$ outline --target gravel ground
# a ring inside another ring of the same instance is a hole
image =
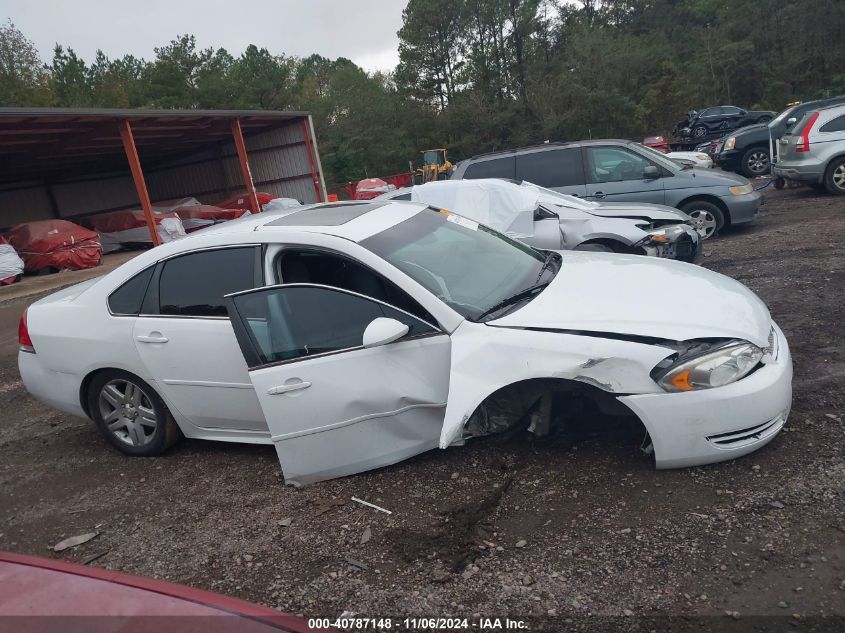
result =
[[[744,629],[791,624],[784,630],[845,629],[845,621],[821,616],[845,616],[845,344],[840,329],[845,311],[845,201],[804,188],[777,192],[769,188],[761,217],[752,225],[707,242],[701,265],[737,278],[762,296],[791,344],[795,364],[794,405],[788,426],[768,447],[732,463],[658,472],[630,441],[615,437],[585,439],[570,446],[529,444],[523,436],[486,438],[461,448],[431,452],[393,467],[297,490],[283,484],[273,448],[185,440],[161,458],[135,459],[120,455],[97,436],[92,424],[48,409],[28,396],[20,381],[8,340],[0,357],[0,549],[49,556],[48,546],[70,536],[96,530],[100,536],[66,553],[77,560],[104,553],[92,564],[217,591],[306,616],[336,616],[347,610],[366,616],[445,616],[526,618],[531,630],[665,630],[704,630],[707,622]],[[349,501],[353,495],[394,511],[390,516]],[[24,305],[0,305],[0,310],[19,311]]]

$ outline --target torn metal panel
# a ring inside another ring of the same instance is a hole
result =
[[[612,393],[658,393],[663,392],[648,375],[651,369],[671,352],[667,349],[633,342],[519,329],[495,328],[496,335],[491,337],[491,327],[466,321],[452,333],[452,359],[449,396],[439,447],[445,448],[460,440],[464,429],[478,406],[487,396],[508,385],[535,378],[577,380],[592,384]],[[489,428],[495,431],[505,425],[508,414],[507,408],[502,420],[490,423]],[[524,402],[515,402],[510,414],[524,408]]]

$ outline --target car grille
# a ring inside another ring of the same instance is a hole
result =
[[[728,432],[706,436],[707,440],[720,448],[733,449],[754,443],[777,432],[784,425],[788,412],[784,411],[773,419],[755,426]]]

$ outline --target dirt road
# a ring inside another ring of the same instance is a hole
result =
[[[530,444],[523,438],[491,438],[460,448],[432,452],[394,467],[296,490],[283,485],[273,448],[184,441],[160,459],[131,459],[116,453],[97,436],[91,423],[55,412],[31,399],[20,384],[14,358],[16,320],[24,302],[0,305],[0,549],[50,556],[47,547],[68,536],[98,530],[99,537],[69,552],[78,559],[105,552],[94,564],[214,590],[305,615],[335,616],[346,610],[369,616],[535,616],[533,630],[600,630],[609,621],[621,626],[644,616],[714,615],[739,625],[758,615],[799,626],[825,615],[845,615],[845,367],[845,201],[804,189],[768,193],[762,216],[755,223],[708,242],[700,264],[741,280],[761,296],[791,343],[795,364],[794,405],[788,426],[767,448],[735,462],[675,471],[656,471],[634,445],[609,438],[585,440],[570,447]],[[388,516],[349,501],[353,495],[394,511]],[[672,302],[671,290],[656,289],[653,300]]]

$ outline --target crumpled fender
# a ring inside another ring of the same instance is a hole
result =
[[[649,373],[662,359],[673,353],[671,349],[629,341],[571,334],[546,330],[541,331],[493,326],[465,321],[452,334],[452,346],[449,394],[439,446],[443,449],[460,440],[466,422],[478,406],[488,395],[505,386],[533,378],[557,378],[583,382],[618,395],[652,393],[662,393],[662,389],[650,378]]]

